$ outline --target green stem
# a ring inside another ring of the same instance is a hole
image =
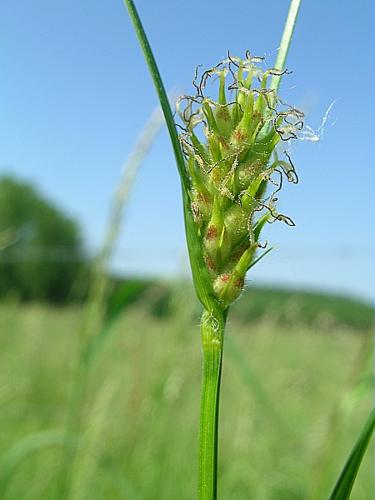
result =
[[[218,429],[220,386],[221,378],[225,321],[225,314],[216,312],[215,316],[205,310],[202,316],[201,332],[202,340],[202,350],[203,358],[200,427],[199,460],[199,496],[200,500],[217,500],[217,472],[218,450]]]
[[[275,68],[279,70],[283,70],[285,66],[285,63],[292,37],[300,6],[301,0],[291,0],[291,1],[281,41],[275,65]],[[270,88],[273,89],[277,92],[281,81],[281,77],[274,75],[271,80]]]

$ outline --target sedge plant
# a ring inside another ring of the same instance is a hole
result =
[[[281,221],[294,226],[292,219],[278,212],[276,207],[278,196],[284,180],[297,184],[298,179],[293,163],[285,147],[278,151],[287,141],[298,138],[303,126],[303,113],[295,108],[287,105],[279,98],[278,91],[281,77],[286,73],[285,62],[301,0],[291,0],[289,11],[275,66],[268,69],[262,68],[263,58],[254,57],[248,50],[243,58],[228,55],[226,59],[194,78],[194,95],[180,97],[176,108],[181,121],[177,129],[158,68],[133,0],[125,0],[126,5],[156,88],[170,136],[181,181],[186,237],[195,291],[203,309],[201,321],[201,338],[203,355],[199,447],[199,500],[215,500],[217,495],[218,429],[220,392],[225,326],[230,307],[243,291],[246,273],[269,252],[270,248],[262,251],[261,232],[267,223]],[[208,81],[216,82],[217,89],[213,95],[207,95],[206,88]]]

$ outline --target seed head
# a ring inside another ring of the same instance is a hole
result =
[[[191,184],[190,193],[191,207],[205,262],[211,278],[213,291],[217,299],[226,307],[239,296],[243,288],[245,275],[251,264],[260,245],[259,240],[260,233],[265,223],[280,220],[294,226],[292,219],[276,212],[275,204],[284,178],[296,184],[298,180],[290,155],[285,152],[285,159],[280,160],[276,151],[278,144],[298,137],[298,133],[303,127],[303,112],[284,104],[273,89],[268,87],[268,80],[271,75],[280,76],[285,73],[275,69],[262,70],[258,65],[263,59],[252,57],[247,51],[245,59],[229,56],[213,68],[203,72],[199,81],[197,70],[193,83],[197,94],[193,96],[181,96],[178,101],[177,110],[184,124],[180,139]],[[218,81],[218,96],[214,99],[204,96],[207,83],[210,79]]]

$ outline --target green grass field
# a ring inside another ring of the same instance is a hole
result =
[[[84,326],[85,309],[76,307],[56,308],[39,305],[20,305],[10,302],[0,307],[0,498],[6,500],[74,499],[191,500],[196,497],[200,376],[200,345],[197,308],[188,292],[179,291],[169,301],[167,314],[153,315],[149,304],[156,301],[146,296],[125,310],[105,331],[104,341],[98,344],[90,364],[78,364],[87,335],[94,333]],[[221,419],[219,497],[224,500],[317,500],[326,499],[372,404],[371,356],[372,328],[362,324],[327,320],[327,315],[303,322],[300,315],[288,316],[288,321],[281,321],[274,308],[250,321],[230,319],[225,350]],[[352,493],[352,500],[373,499],[372,454],[369,449]]]

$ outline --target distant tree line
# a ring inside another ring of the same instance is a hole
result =
[[[22,300],[48,301],[59,303],[82,298],[88,289],[85,283],[88,273],[88,259],[83,247],[81,234],[78,224],[73,218],[68,216],[52,202],[44,197],[30,183],[18,180],[8,176],[0,177],[0,297],[13,295]]]
[[[71,302],[81,302],[87,299],[90,288],[90,282],[94,275],[95,260],[88,256],[84,248],[82,236],[79,225],[74,218],[67,216],[61,208],[41,194],[32,184],[9,176],[1,176],[0,181],[0,300],[12,297],[24,301],[46,302],[60,304]],[[109,276],[108,314],[112,316],[117,311],[139,299],[153,283],[148,280],[126,279],[116,276]],[[164,305],[157,305],[156,309],[163,309]]]
[[[0,300],[12,296],[25,301],[40,301],[61,304],[86,300],[88,293],[92,271],[92,261],[84,250],[83,240],[78,223],[54,204],[39,193],[31,184],[8,176],[0,178]],[[235,306],[238,320],[248,322],[257,320],[266,314],[271,315],[275,322],[288,324],[292,321],[311,324],[324,322],[342,324],[353,328],[366,330],[374,326],[374,306],[354,299],[299,290],[286,290],[274,288],[261,288],[251,286],[244,299]],[[110,319],[115,317],[128,306],[138,301],[153,315],[160,317],[173,314],[175,287],[181,289],[180,285],[145,279],[125,278],[110,276],[110,293],[106,307],[106,316]]]

